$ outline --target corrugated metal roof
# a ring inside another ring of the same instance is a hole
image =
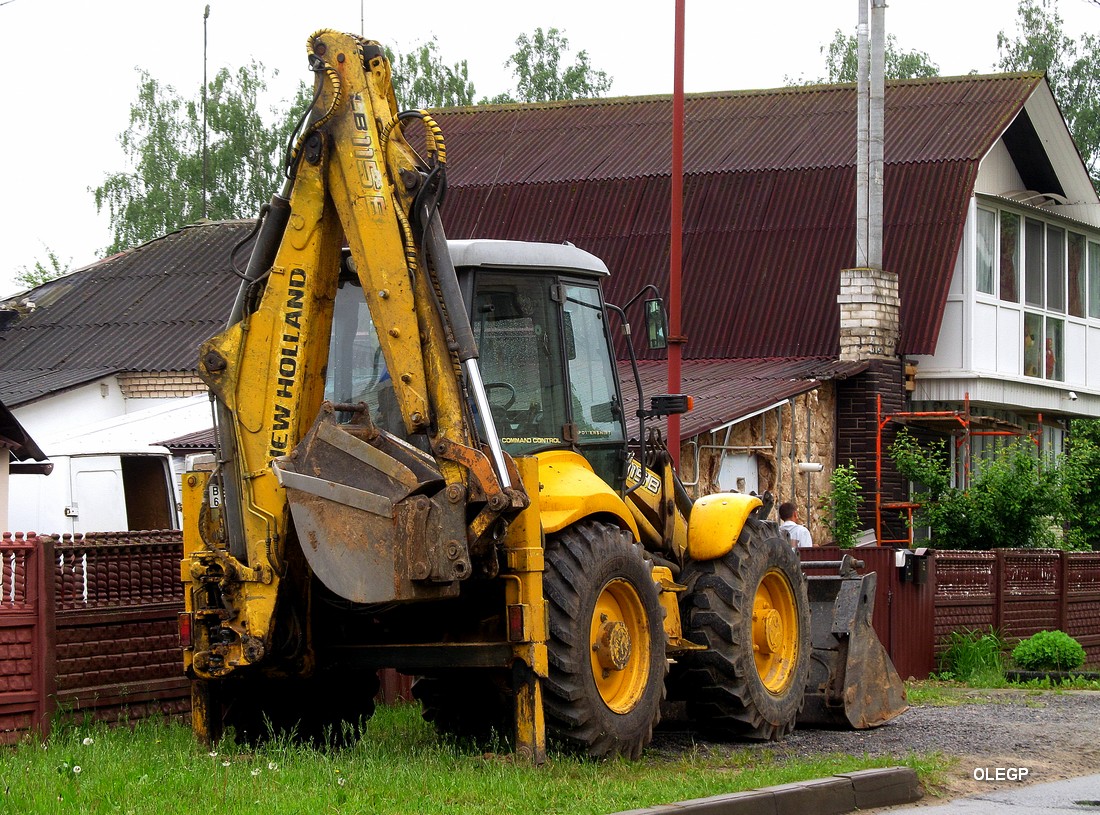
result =
[[[166,447],[175,455],[184,454],[190,452],[201,452],[212,451],[216,450],[214,429],[212,427],[166,440],[155,442],[155,445]]]
[[[30,369],[0,369],[0,393],[4,402],[11,407],[16,407],[35,400],[45,394],[65,391],[115,373],[120,369],[112,368],[72,368],[67,367],[56,370]]]
[[[693,95],[687,103],[683,312],[686,392],[698,372],[700,403],[721,405],[713,415],[702,407],[685,419],[687,429],[727,421],[767,400],[785,397],[817,374],[740,377],[752,361],[782,372],[797,362],[819,366],[838,355],[838,272],[854,260],[854,87],[836,86]],[[436,115],[449,141],[450,192],[443,217],[449,236],[571,241],[603,258],[612,270],[607,299],[622,303],[648,282],[667,290],[670,98],[655,97],[442,111]],[[229,252],[252,228],[251,220],[190,226],[33,290],[34,312],[0,315],[0,396],[10,406],[117,371],[193,370],[199,344],[222,327],[239,282],[229,269]],[[932,351],[978,163],[1043,79],[1035,74],[893,82],[887,89],[885,266],[900,273],[904,354]],[[653,392],[664,390],[662,374],[655,373]]]
[[[13,406],[119,371],[182,371],[195,369],[199,344],[224,326],[240,280],[230,271],[230,250],[252,231],[253,220],[203,223],[185,228],[35,288],[28,297],[35,303],[34,311],[6,312],[0,326],[0,399]]]
[[[839,270],[854,264],[855,86],[822,86],[692,95],[686,100],[683,318],[686,358],[835,356],[839,351],[837,305]],[[444,221],[450,236],[570,241],[602,257],[611,269],[610,300],[623,302],[648,282],[667,288],[671,103],[669,96],[448,110],[434,114],[449,141],[449,192]],[[898,272],[902,304],[901,353],[932,353],[978,164],[1044,79],[1035,73],[888,82],[886,102],[884,267]]]
[[[682,392],[695,398],[693,410],[681,416],[681,436],[687,438],[744,418],[783,400],[814,389],[823,381],[847,378],[867,368],[866,362],[841,362],[833,358],[759,358],[745,359],[684,360],[681,373]],[[639,371],[644,393],[648,396],[667,392],[667,363],[656,360],[640,360]],[[629,361],[619,361],[619,373],[630,433],[636,433],[637,394]]]

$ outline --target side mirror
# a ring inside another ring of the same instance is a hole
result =
[[[648,347],[653,350],[663,349],[667,347],[667,323],[663,307],[663,302],[659,299],[648,299],[644,301],[645,319],[647,333]]]

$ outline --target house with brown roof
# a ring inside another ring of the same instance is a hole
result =
[[[1100,416],[1100,203],[1045,78],[1033,73],[888,82],[885,96],[884,281],[841,272],[855,264],[855,86],[826,86],[688,95],[685,112],[683,266],[683,390],[698,397],[683,425],[685,476],[709,487],[773,489],[781,499],[812,507],[836,462],[855,461],[868,498],[880,491],[890,501],[904,501],[907,489],[886,460],[878,477],[879,454],[907,413],[943,413],[923,420],[924,432],[952,434],[959,468],[1007,438],[990,432],[1034,435],[1047,450],[1061,450],[1070,416]],[[612,272],[608,299],[623,303],[648,282],[668,292],[671,98],[651,97],[460,109],[435,114],[449,142],[449,194],[444,218],[449,235],[571,242],[604,258]],[[889,335],[890,347],[851,354],[844,344],[884,316],[876,307],[885,301],[895,314],[869,330]],[[649,393],[664,390],[664,361],[654,356],[641,362]]]
[[[240,281],[231,271],[230,253],[253,230],[252,220],[202,224],[182,229],[0,302],[0,398],[54,467],[12,475],[10,511],[3,519],[5,530],[50,534],[178,527],[178,476],[185,455],[162,442],[212,426],[206,390],[195,371],[198,345],[222,327]]]
[[[887,463],[878,479],[876,447],[888,443],[896,423],[888,423],[880,439],[880,416],[917,412],[948,414],[925,422],[925,432],[956,432],[961,415],[972,432],[950,449],[980,455],[1004,437],[979,435],[987,430],[1032,434],[1048,449],[1060,449],[1069,416],[1100,416],[1100,204],[1045,79],[1041,75],[1015,74],[890,82],[886,90],[883,275],[844,274],[855,262],[855,87],[827,86],[690,95],[686,103],[684,205],[683,390],[696,396],[696,409],[682,418],[684,479],[699,489],[773,490],[781,500],[795,499],[807,517],[836,462],[856,461],[865,490],[901,502],[907,489]],[[607,299],[622,304],[649,282],[668,293],[671,100],[668,96],[454,109],[435,113],[448,142],[449,191],[442,216],[449,236],[570,242],[603,258],[612,272]],[[251,225],[248,221],[191,226],[34,290],[35,311],[19,306],[17,297],[0,306],[0,395],[39,438],[39,427],[84,416],[124,415],[146,400],[185,399],[203,391],[194,373],[196,347],[221,326],[237,286],[229,255]],[[666,391],[666,362],[661,353],[644,352],[639,366],[647,395]],[[861,347],[859,336],[885,336],[882,347]],[[189,434],[183,426],[150,442]],[[626,365],[624,397],[634,399]]]

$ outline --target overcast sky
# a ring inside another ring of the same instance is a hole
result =
[[[97,215],[91,191],[110,173],[127,169],[117,136],[127,128],[129,106],[136,94],[139,67],[192,99],[199,96],[203,73],[203,0],[0,0],[0,99],[4,100],[0,143],[4,182],[0,202],[0,297],[16,292],[15,273],[46,258],[47,248],[74,269],[95,261],[110,240],[107,217]],[[553,26],[564,32],[574,52],[587,49],[592,65],[613,77],[612,95],[662,94],[672,91],[673,0],[637,0],[630,2],[560,0],[542,7],[519,2],[362,3],[358,0],[211,0],[208,27],[208,74],[255,60],[280,73],[273,83],[273,101],[290,98],[299,81],[306,78],[305,41],[316,28],[331,28],[364,34],[404,52],[436,35],[443,59],[449,64],[465,59],[479,99],[512,87],[505,65],[519,34]],[[780,3],[739,0],[687,0],[685,85],[688,92],[779,87],[787,76],[819,77],[825,74],[822,48],[837,30],[855,32],[859,0],[789,0]],[[886,12],[886,27],[902,49],[926,51],[944,75],[992,71],[997,61],[997,31],[1015,32],[1016,0],[892,0]],[[1067,34],[1100,33],[1100,7],[1085,0],[1058,0]],[[431,10],[418,16],[410,8]]]

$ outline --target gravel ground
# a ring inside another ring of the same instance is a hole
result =
[[[692,744],[709,751],[756,749],[773,751],[777,755],[807,756],[824,753],[903,757],[910,753],[940,753],[957,759],[944,780],[945,786],[923,800],[935,804],[948,797],[1019,783],[975,781],[976,768],[1029,768],[1027,783],[1044,782],[1100,772],[1100,691],[1047,692],[1016,690],[957,690],[959,705],[916,705],[887,725],[869,731],[797,730],[778,744],[726,743],[707,741],[675,721],[662,727],[652,746],[658,751],[679,751]]]

